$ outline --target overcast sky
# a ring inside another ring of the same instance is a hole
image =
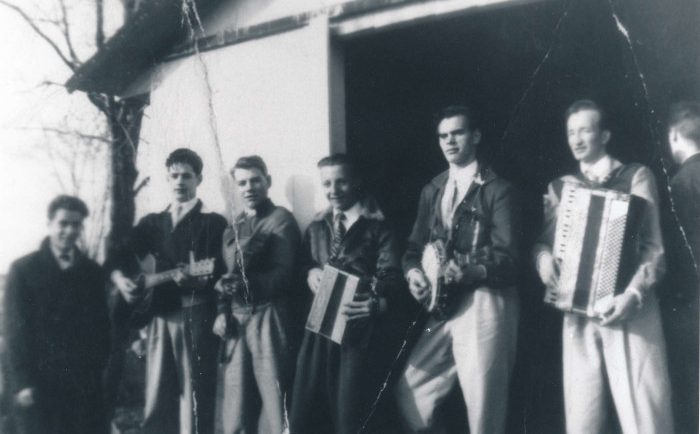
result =
[[[38,37],[16,13],[0,5],[0,28],[3,34],[0,40],[0,118],[0,201],[5,211],[0,214],[0,274],[4,274],[14,259],[36,248],[46,233],[46,206],[53,196],[62,192],[74,193],[67,182],[59,182],[66,174],[65,163],[54,154],[49,154],[48,147],[59,153],[64,151],[65,144],[54,135],[43,132],[41,127],[60,128],[74,128],[84,124],[86,131],[94,127],[97,114],[81,92],[69,95],[63,87],[41,85],[43,81],[65,82],[71,73],[44,41]],[[67,1],[72,32],[76,41],[76,50],[84,60],[95,50],[92,45],[94,18],[91,1]],[[16,1],[36,16],[43,14],[48,18],[57,12],[53,0],[34,1]],[[107,0],[108,27],[113,30],[119,25],[119,2]],[[87,191],[88,187],[83,185],[81,195],[92,196],[101,192]],[[99,167],[97,173],[104,173],[104,162],[99,157],[96,163]],[[87,168],[82,178],[90,179],[93,168]]]

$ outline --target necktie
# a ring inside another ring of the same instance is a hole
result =
[[[182,216],[183,206],[182,204],[178,204],[175,210],[173,222],[173,226],[177,225],[177,224],[180,220]]]
[[[65,269],[70,268],[71,264],[72,266],[71,255],[68,253],[59,253],[59,261],[61,269]]]
[[[334,226],[333,237],[330,252],[330,257],[336,257],[340,249],[341,243],[346,232],[346,228],[344,222],[346,220],[346,216],[343,212],[339,212],[334,218]]]
[[[444,223],[446,228],[451,227],[453,217],[455,209],[458,203],[458,196],[459,196],[456,179],[451,181],[448,200],[446,210],[444,217]]]

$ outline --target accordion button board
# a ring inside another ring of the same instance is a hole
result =
[[[558,211],[553,253],[560,266],[558,296],[554,304],[559,309],[592,317],[600,317],[610,306],[614,296],[624,290],[626,274],[622,268],[624,256],[632,254],[627,247],[630,232],[633,225],[633,213],[639,208],[633,205],[635,201],[640,199],[628,194],[606,189],[591,189],[572,183],[565,183],[563,187]]]
[[[325,337],[339,344],[343,342],[347,325],[347,318],[339,312],[344,304],[353,300],[356,293],[365,281],[359,277],[329,265],[324,267],[319,289],[314,298],[306,325],[306,329]]]

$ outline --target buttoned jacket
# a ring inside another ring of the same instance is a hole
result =
[[[405,273],[414,268],[421,268],[420,264],[423,250],[428,243],[442,239],[446,244],[448,259],[456,254],[463,255],[473,253],[475,264],[482,265],[486,268],[486,279],[476,284],[492,288],[513,286],[515,280],[518,257],[518,208],[513,186],[508,182],[497,175],[490,167],[480,165],[478,175],[455,210],[451,226],[447,229],[442,222],[441,202],[449,176],[449,170],[434,177],[423,189],[419,201],[417,215],[408,243],[407,250],[403,257],[403,269]]]

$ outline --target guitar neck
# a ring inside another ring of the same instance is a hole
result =
[[[144,288],[150,288],[173,280],[175,276],[179,269],[173,269],[158,273],[145,275],[143,284]]]

